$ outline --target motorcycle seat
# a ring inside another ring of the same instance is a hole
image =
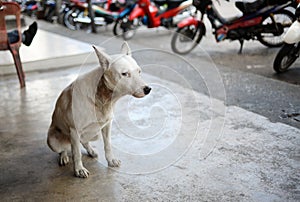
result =
[[[251,2],[246,2],[246,3],[242,1],[239,1],[235,2],[235,6],[244,14],[252,13],[257,11],[259,9],[263,7],[265,3],[264,0],[257,0],[259,1]]]
[[[168,8],[169,9],[178,7],[181,3],[185,2],[187,0],[154,0],[153,2],[158,5],[161,6],[165,4],[167,4]]]

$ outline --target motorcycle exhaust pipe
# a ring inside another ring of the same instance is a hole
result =
[[[77,23],[89,24],[91,23],[91,19],[88,17],[81,17],[77,18],[74,18],[74,22]],[[108,24],[104,21],[106,20],[102,17],[95,17],[94,19],[95,25],[97,25],[102,26]]]

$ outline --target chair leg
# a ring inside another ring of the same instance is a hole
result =
[[[23,70],[21,61],[19,53],[19,49],[18,48],[16,49],[11,50],[11,54],[12,53],[15,65],[19,80],[20,84],[21,89],[22,88],[25,87],[25,75]]]

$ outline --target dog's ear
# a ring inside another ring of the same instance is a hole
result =
[[[104,70],[104,71],[108,69],[110,64],[111,60],[110,56],[108,55],[104,52],[99,50],[94,46],[93,47],[94,49],[98,58],[99,62],[101,66]]]
[[[131,56],[131,50],[127,42],[125,40],[123,44],[122,43],[121,51],[123,54]]]

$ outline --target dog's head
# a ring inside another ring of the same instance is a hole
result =
[[[141,77],[141,69],[134,59],[133,59],[131,55],[131,51],[127,43],[128,42],[124,42],[122,46],[122,54],[110,56],[93,46],[96,52],[100,64],[103,71],[103,77],[105,85],[111,90],[118,95],[132,95],[135,97],[140,98],[150,93],[151,89],[143,80]]]

